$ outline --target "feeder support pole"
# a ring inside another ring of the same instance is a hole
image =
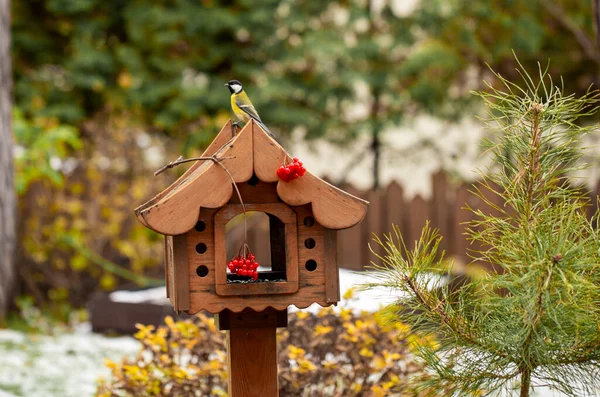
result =
[[[276,327],[287,327],[287,310],[279,311],[269,308],[259,312],[247,309],[239,313],[235,313],[228,310],[224,310],[218,314],[218,329],[227,331],[227,344],[229,383],[228,392],[230,397],[279,397],[277,360]]]

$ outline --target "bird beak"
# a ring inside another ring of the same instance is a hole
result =
[[[227,83],[225,83],[224,86],[229,86],[229,84]]]

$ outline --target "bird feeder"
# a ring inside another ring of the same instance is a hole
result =
[[[135,210],[138,220],[147,227],[165,236],[167,295],[175,310],[194,314],[203,309],[217,315],[220,329],[229,331],[230,393],[233,397],[250,395],[271,396],[277,395],[275,327],[287,325],[287,309],[290,304],[302,309],[314,303],[324,306],[335,304],[340,300],[336,230],[349,228],[360,222],[366,214],[368,203],[337,188],[308,172],[289,183],[279,179],[277,171],[280,166],[290,162],[291,158],[281,146],[257,124],[251,121],[232,138],[232,124],[228,121],[201,157],[214,157],[219,161],[197,161],[175,183]],[[227,224],[235,217],[250,211],[266,213],[269,219],[269,231],[263,238],[271,243],[271,269],[259,269],[257,278],[248,280],[229,272],[226,246]],[[261,378],[264,384],[247,386]],[[256,343],[249,342],[254,336]],[[257,371],[253,376],[252,367]]]

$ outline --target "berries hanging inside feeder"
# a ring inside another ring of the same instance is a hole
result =
[[[306,170],[303,166],[303,163],[299,161],[298,157],[294,157],[293,162],[289,164],[285,164],[279,167],[277,171],[277,176],[285,182],[289,182],[298,178],[305,174]]]
[[[254,254],[253,254],[248,250],[247,255],[239,255],[232,259],[228,264],[228,268],[231,274],[235,274],[239,276],[248,277],[252,278],[254,280],[258,280],[258,269],[259,265]],[[243,251],[245,251],[246,245],[244,244]]]

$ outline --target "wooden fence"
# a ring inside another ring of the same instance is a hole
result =
[[[429,200],[417,195],[409,201],[405,199],[402,186],[395,182],[390,183],[387,187],[377,190],[363,191],[347,185],[340,187],[350,193],[370,201],[368,214],[361,224],[349,229],[338,232],[339,260],[340,266],[348,269],[361,270],[377,258],[370,252],[369,243],[377,250],[377,246],[373,242],[373,234],[380,235],[391,232],[393,223],[399,227],[407,247],[412,247],[415,241],[420,237],[422,229],[428,219],[432,226],[439,229],[442,237],[441,248],[446,251],[446,255],[464,263],[469,262],[468,249],[478,249],[476,245],[470,243],[465,235],[465,223],[475,218],[473,213],[465,209],[466,206],[493,214],[494,210],[486,205],[469,191],[473,188],[472,184],[450,184],[447,175],[441,171],[432,176],[432,193]],[[263,237],[268,235],[268,217],[264,216],[248,216],[248,241],[261,263],[269,263],[269,241]],[[240,223],[232,225],[232,229],[228,234],[228,257],[233,257],[243,237],[243,228]],[[587,209],[590,217],[597,210],[600,180],[594,189],[588,192],[592,205]],[[489,200],[502,207],[502,202],[491,192],[484,192]]]

